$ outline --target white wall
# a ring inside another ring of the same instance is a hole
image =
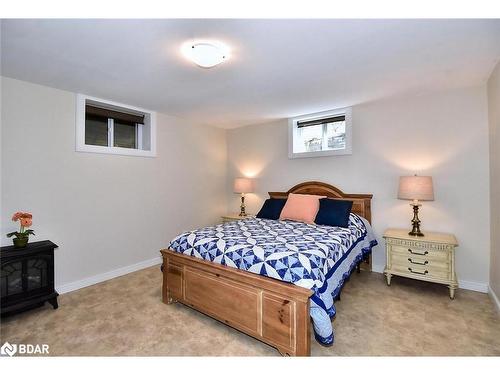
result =
[[[75,94],[8,78],[2,78],[2,125],[1,216],[2,234],[18,229],[17,223],[10,222],[11,213],[20,210],[33,212],[36,237],[31,240],[49,239],[59,245],[56,255],[56,281],[59,286],[159,257],[159,250],[167,245],[170,239],[181,231],[214,223],[226,209],[226,147],[224,130],[190,124],[173,117],[157,114],[157,158],[148,158],[75,152]],[[2,245],[11,244],[11,240],[2,237]]]
[[[500,63],[498,63],[488,81],[488,104],[490,135],[490,186],[491,208],[491,249],[490,272],[490,287],[497,297],[495,298],[500,298]],[[500,309],[500,300],[496,301]]]
[[[433,175],[436,201],[424,203],[421,213],[423,230],[448,231],[456,234],[461,246],[457,250],[457,273],[464,286],[483,290],[488,282],[490,247],[487,95],[485,87],[466,88],[417,96],[400,97],[353,107],[353,155],[289,160],[287,156],[287,121],[283,120],[227,131],[227,159],[225,130],[193,125],[174,117],[158,114],[158,157],[151,158],[81,153],[74,152],[75,112],[75,94],[2,77],[2,107],[1,234],[18,228],[9,218],[16,209],[34,212],[35,240],[50,239],[60,246],[56,253],[58,286],[158,257],[158,250],[180,231],[214,223],[230,204],[230,211],[238,211],[239,197],[231,193],[233,177],[244,175],[257,176],[257,193],[248,197],[249,212],[256,212],[270,190],[286,190],[297,183],[309,180],[329,182],[350,193],[373,193],[373,226],[382,245],[381,233],[388,227],[410,227],[411,211],[408,202],[396,200],[398,176],[415,172]],[[386,261],[382,246],[378,246],[374,256],[375,269],[381,270]],[[490,125],[493,105],[490,86]],[[498,66],[494,83],[498,94]],[[2,237],[2,245],[10,244],[10,240]]]
[[[353,107],[353,155],[296,159],[287,159],[287,120],[282,120],[266,124],[244,127],[228,131],[228,205],[235,212],[238,208],[238,196],[230,191],[233,177],[244,175],[257,177],[257,192],[247,198],[249,212],[256,212],[269,191],[284,191],[298,183],[309,180],[316,180],[330,183],[349,193],[373,193],[372,210],[373,226],[380,243],[374,253],[374,270],[383,270],[385,258],[382,236],[384,230],[389,227],[410,228],[411,212],[409,202],[396,199],[399,176],[411,174],[433,175],[436,201],[424,203],[421,210],[422,230],[450,232],[457,236],[460,246],[457,250],[457,272],[463,286],[486,291],[488,281],[490,236],[489,216],[488,128],[486,90],[483,86],[388,99]]]

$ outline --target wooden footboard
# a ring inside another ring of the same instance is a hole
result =
[[[201,260],[165,249],[161,251],[163,259],[163,303],[180,302],[208,315],[230,326],[277,348],[282,355],[310,356],[310,330],[309,297],[313,294],[311,290],[262,276]]]

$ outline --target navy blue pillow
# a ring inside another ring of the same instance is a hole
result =
[[[258,218],[277,220],[279,219],[281,212],[286,202],[286,199],[280,199],[270,198],[265,201],[260,211],[256,216]]]
[[[353,203],[352,201],[344,200],[331,199],[327,198],[323,198],[319,200],[320,205],[319,210],[317,214],[315,219],[315,223],[320,225],[337,226],[347,228],[349,223],[349,218]]]

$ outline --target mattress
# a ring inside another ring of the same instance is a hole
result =
[[[312,319],[316,338],[323,345],[333,344],[334,334],[331,319],[336,313],[334,303],[335,298],[339,293],[347,277],[377,243],[369,223],[358,215],[351,213],[348,228],[325,226],[292,221],[284,221],[254,218],[250,218],[199,229],[183,233],[172,240],[169,247],[179,253],[279,280],[312,290],[310,314]]]

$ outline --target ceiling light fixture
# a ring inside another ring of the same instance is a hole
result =
[[[205,68],[211,68],[229,59],[229,48],[220,42],[208,41],[200,41],[198,42],[190,42],[183,45],[181,49],[184,56],[200,67]]]

